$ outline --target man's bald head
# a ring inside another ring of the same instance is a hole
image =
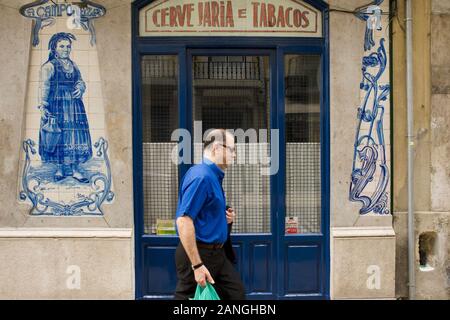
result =
[[[234,162],[235,155],[235,148],[234,135],[230,132],[224,129],[214,129],[207,133],[205,138],[204,151],[204,155],[224,169]]]
[[[234,142],[234,135],[230,132],[224,129],[214,129],[209,132],[205,138],[204,150],[207,151],[205,150],[211,151],[213,144],[216,143],[226,145],[228,144],[226,143],[231,141],[230,140]]]

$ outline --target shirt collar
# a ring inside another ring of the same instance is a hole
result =
[[[214,172],[221,181],[224,177],[224,173],[225,174],[223,170],[215,163],[206,157],[204,155],[203,159],[203,163],[204,163],[210,167]]]

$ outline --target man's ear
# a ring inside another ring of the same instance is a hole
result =
[[[211,148],[211,153],[214,157],[216,154],[216,152],[218,145],[217,143],[213,143],[212,147]]]

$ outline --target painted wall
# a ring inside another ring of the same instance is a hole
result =
[[[107,8],[107,16],[95,21],[97,40],[95,48],[90,46],[88,33],[84,31],[73,31],[76,37],[71,56],[78,65],[87,88],[83,100],[90,128],[93,151],[96,151],[94,144],[102,135],[109,143],[108,153],[111,165],[114,197],[114,204],[102,206],[103,215],[71,216],[41,215],[30,215],[31,204],[27,201],[19,203],[20,179],[25,157],[21,145],[25,137],[38,141],[40,115],[36,109],[39,97],[39,74],[43,63],[48,56],[47,43],[53,33],[68,32],[63,20],[41,31],[41,46],[36,48],[31,47],[32,22],[19,14],[19,7],[30,1],[2,1],[0,3],[1,28],[2,32],[0,38],[2,61],[9,61],[2,65],[0,93],[5,98],[0,102],[1,118],[1,133],[8,139],[2,139],[0,149],[5,160],[0,171],[2,208],[0,216],[0,251],[11,258],[0,261],[2,290],[0,296],[28,298],[38,297],[47,298],[134,298],[134,268],[132,228],[133,220],[131,149],[131,12],[129,1],[97,1]],[[61,181],[57,194],[70,192],[65,201],[69,202],[78,194],[73,190],[65,189],[64,183],[69,180],[74,188],[85,186],[71,177]],[[66,280],[77,273],[70,266],[79,266],[81,277],[81,289],[69,288]],[[33,278],[26,290],[20,284],[24,278]],[[33,250],[24,244],[32,241]],[[42,159],[35,158],[37,167]],[[39,265],[38,275],[36,269],[32,265]],[[20,272],[10,272],[19,268]]]

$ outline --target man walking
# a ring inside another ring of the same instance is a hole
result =
[[[224,171],[233,161],[236,155],[235,150],[234,136],[230,133],[223,129],[215,129],[210,132],[206,138],[202,163],[195,165],[189,169],[183,178],[180,189],[176,218],[177,232],[180,238],[180,243],[176,249],[175,258],[178,281],[175,294],[175,299],[187,299],[193,297],[198,283],[204,287],[207,281],[213,284],[220,298],[224,300],[232,300],[245,299],[245,290],[238,273],[226,255],[223,247],[228,237],[228,225],[233,222],[235,214],[232,208],[226,209],[226,201],[222,186]]]

